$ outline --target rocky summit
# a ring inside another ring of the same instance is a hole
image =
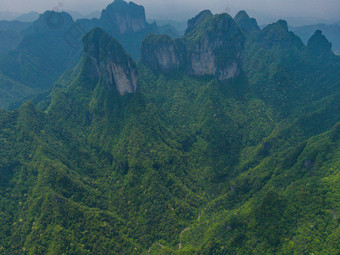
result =
[[[241,65],[245,41],[245,37],[236,23],[228,14],[223,14],[212,16],[210,12],[206,11],[201,13],[188,22],[188,29],[186,35],[178,40],[173,40],[168,37],[160,36],[152,36],[146,39],[142,46],[142,61],[155,69],[159,68],[164,71],[174,70],[182,67],[185,72],[190,75],[195,76],[213,75],[221,81],[227,81],[238,76],[241,71]],[[151,48],[157,50],[150,50]]]
[[[90,66],[90,70],[88,74],[92,81],[96,82],[100,81],[104,83],[109,90],[117,89],[120,95],[124,95],[128,93],[134,93],[138,87],[138,74],[136,66],[131,57],[126,54],[122,46],[116,40],[112,38],[100,28],[96,28],[83,37],[85,57],[89,59]]]
[[[321,30],[317,30],[311,38],[309,39],[308,44],[308,48],[316,54],[330,54],[332,51],[332,43],[330,43],[326,37],[323,34]]]
[[[137,32],[142,30],[146,28],[147,24],[146,20],[144,7],[136,4],[132,2],[128,3],[122,0],[115,0],[112,4],[108,5],[106,9],[103,10],[101,16],[100,21],[103,27],[107,28],[109,30],[117,32],[123,34],[130,32]]]

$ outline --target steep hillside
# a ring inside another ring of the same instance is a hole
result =
[[[288,30],[287,23],[281,20],[261,30],[245,12],[240,13],[235,20],[227,14],[213,15],[207,10],[190,20],[186,35],[179,39],[154,35],[147,37],[142,45],[142,59],[137,63],[128,55],[121,44],[102,29],[94,28],[84,36],[82,58],[74,69],[63,74],[52,87],[48,94],[13,111],[0,111],[0,252],[6,254],[285,254],[338,254],[339,248],[340,181],[339,177],[340,87],[339,58],[332,53],[328,40],[319,30],[311,37],[307,46],[293,33]],[[136,29],[132,20],[126,29]],[[133,9],[140,14],[143,10],[132,5]]]

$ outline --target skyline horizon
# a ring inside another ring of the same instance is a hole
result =
[[[162,8],[154,4],[146,3],[154,0],[138,0],[136,1],[125,1],[128,2],[133,2],[144,7],[146,14],[146,18],[149,20],[170,20],[183,22],[193,17],[203,10],[208,9],[217,14],[218,13],[228,12],[232,17],[239,11],[244,10],[252,17],[256,18],[259,24],[262,25],[277,21],[279,19],[284,19],[291,23],[296,23],[290,25],[304,25],[320,23],[325,23],[329,24],[336,23],[340,21],[338,17],[320,15],[316,16],[309,12],[302,12],[298,14],[293,12],[289,13],[281,12],[281,14],[275,13],[275,11],[268,11],[268,9],[258,10],[250,8],[242,8],[245,6],[236,6],[230,1],[226,8],[221,8],[221,4],[211,5],[198,5],[194,8],[190,9],[184,7]],[[47,8],[35,6],[36,7],[19,11],[11,10],[7,8],[6,12],[6,3],[5,6],[4,11],[0,12],[0,19],[5,20],[4,16],[8,16],[7,20],[11,19],[15,19],[24,14],[27,14],[33,12],[37,12],[40,14],[48,10],[71,12],[79,16],[85,16],[98,14],[110,4],[115,1],[109,0],[100,0],[101,5],[96,8],[86,8],[86,4],[81,8],[77,8],[78,5],[65,4],[64,2],[60,2],[51,7]],[[220,0],[216,0],[213,2],[220,2]],[[35,2],[40,2],[40,0],[35,0]],[[72,0],[72,2],[77,2],[77,0]],[[259,1],[268,1],[266,0],[256,0]],[[9,2],[9,0],[4,0],[5,2]],[[339,12],[340,10],[340,2],[339,4]],[[189,3],[191,0],[187,0]]]

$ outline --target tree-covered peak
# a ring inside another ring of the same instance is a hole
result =
[[[263,29],[263,32],[268,33],[277,33],[282,32],[280,33],[285,34],[289,32],[287,21],[283,20],[280,19],[280,20],[274,23],[267,26]]]
[[[277,46],[284,48],[290,48],[294,47],[298,48],[302,48],[305,46],[304,45],[300,38],[290,31],[289,30],[287,22],[284,20],[280,20],[276,22],[265,27],[262,31],[262,41],[266,47],[270,47]]]
[[[188,21],[188,27],[185,33],[186,34],[190,33],[191,32],[195,29],[203,22],[208,18],[212,17],[213,15],[210,10],[205,10],[201,12],[193,18]]]
[[[38,19],[37,20],[33,22],[33,27],[36,33],[37,32],[49,32],[47,31],[55,32],[60,31],[64,32],[71,27],[74,22],[74,21],[70,14],[69,14],[65,12],[58,12],[51,10],[53,11],[47,11],[40,15]]]
[[[316,54],[325,53],[325,54],[330,53],[331,53],[332,45],[328,40],[323,34],[321,30],[316,30],[312,37],[309,39],[308,44],[308,48]]]
[[[260,31],[260,29],[255,18],[250,18],[246,11],[241,11],[239,12],[238,12],[234,19],[235,19],[236,23],[239,25],[243,32],[248,33],[250,33],[256,31]]]
[[[202,40],[206,38],[206,37],[213,38],[219,37],[224,38],[228,38],[228,40],[233,40],[233,42],[237,42],[240,38],[244,38],[244,36],[233,18],[227,13],[222,13],[224,14],[219,14],[207,17],[201,22],[197,24],[197,25],[190,33],[186,33],[185,37],[187,41],[195,42],[197,40]]]

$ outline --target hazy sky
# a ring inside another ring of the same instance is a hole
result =
[[[249,10],[259,14],[266,14],[275,17],[311,17],[323,19],[329,19],[340,20],[340,0],[136,0],[133,2],[143,5],[146,9],[148,18],[160,18],[158,17],[169,18],[173,17],[175,18],[184,17],[203,9],[209,9],[215,12],[223,12],[227,9],[233,14],[241,9]],[[54,9],[73,10],[87,13],[105,8],[112,0],[23,0],[0,0],[0,11],[3,12],[9,11],[14,12],[28,12],[33,10],[40,12],[49,9]]]

